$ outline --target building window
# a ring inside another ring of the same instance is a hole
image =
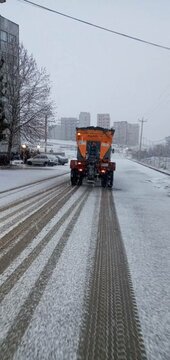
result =
[[[1,52],[4,52],[6,55],[7,49],[7,43],[3,41],[2,42],[1,40],[0,45]]]
[[[6,42],[7,42],[8,36],[7,32],[1,30],[0,33],[0,39]]]
[[[11,44],[16,43],[16,36],[11,34],[9,34],[9,38],[8,39],[9,43],[13,43]]]

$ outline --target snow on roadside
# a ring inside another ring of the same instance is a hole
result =
[[[66,167],[62,168],[59,173],[57,172],[49,172],[48,169],[44,171],[38,171],[26,170],[22,172],[18,171],[17,170],[11,173],[8,173],[8,170],[2,172],[6,175],[3,177],[1,177],[1,169],[0,172],[0,207],[7,205],[28,195],[33,194],[40,190],[46,189],[61,183],[65,180],[69,180],[70,178],[69,169]],[[45,181],[30,185],[26,185],[40,180],[45,179]],[[14,190],[10,190],[15,187],[21,186],[24,185],[24,187]],[[7,191],[11,191],[3,193],[3,191]],[[62,175],[59,178],[58,175]],[[19,176],[19,182],[17,181]],[[63,172],[65,175],[62,176]],[[49,178],[54,176],[54,178]]]
[[[0,169],[0,191],[2,191],[10,189],[15,187],[16,186],[26,185],[34,181],[37,181],[43,179],[47,179],[51,176],[60,175],[62,174],[70,171],[69,166],[67,164],[63,166],[48,167],[44,168],[40,167],[32,167],[12,169]]]
[[[170,256],[170,243],[169,245],[170,233],[169,221],[170,215],[170,177],[143,166],[125,159],[117,159],[117,170],[115,175],[114,194],[115,203],[119,221],[128,259],[139,312],[140,319],[147,351],[148,360],[169,360],[169,323],[170,319],[168,314],[169,302],[170,284],[169,280],[170,266],[169,260]]]

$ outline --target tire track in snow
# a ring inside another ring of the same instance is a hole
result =
[[[21,360],[26,358],[39,360],[46,359],[56,359],[60,360],[69,359],[77,359],[77,351],[79,339],[79,333],[82,321],[84,292],[86,291],[89,274],[95,249],[101,189],[93,189],[90,194],[69,238],[69,240],[48,284],[41,300],[23,337],[20,345],[14,356],[14,360]]]
[[[27,205],[26,210],[22,212],[20,208],[15,210],[16,217],[14,214],[6,215],[8,219],[1,224],[3,225],[0,225],[1,234],[2,236],[0,242],[0,248],[1,252],[0,254],[0,258],[11,248],[20,240],[24,237],[22,232],[20,236],[19,234],[12,242],[12,236],[8,236],[10,230],[12,235],[15,227],[15,230],[19,224],[22,224],[24,220],[28,220],[29,222],[29,216],[34,214],[39,210],[43,208],[54,196],[60,196],[65,189],[65,192],[67,188],[70,188],[70,185],[65,183],[65,184],[58,187],[54,190],[48,194],[47,194],[34,202],[33,200],[30,204],[30,205],[31,206]],[[5,236],[7,237],[5,241],[2,240]],[[24,210],[25,208],[26,204],[25,206],[24,204]],[[18,208],[18,206],[15,207]]]
[[[26,219],[7,234],[1,239],[1,244],[7,246],[12,243],[18,240],[18,242],[1,258],[0,269],[0,274],[2,274],[5,269],[9,266],[12,261],[16,258],[41,230],[56,213],[74,193],[78,188],[68,188],[67,191],[63,190],[61,194],[56,196],[46,204],[40,209],[38,210],[27,219]],[[18,239],[19,236],[19,240]]]
[[[66,245],[68,241],[70,235],[86,202],[89,195],[91,191],[86,191],[80,200],[81,202],[68,225],[55,248],[43,270],[39,276],[27,298],[24,304],[22,305],[18,315],[16,318],[5,339],[2,343],[0,347],[0,352],[3,360],[8,360],[12,359],[31,320],[35,310],[39,303],[49,280],[51,277],[55,268]]]
[[[121,235],[113,199],[109,192],[103,190],[100,209],[98,234],[93,272],[90,283],[90,290],[85,297],[85,307],[84,318],[80,335],[78,354],[78,359],[95,360],[101,359],[102,360],[118,359],[127,360],[146,360],[146,355],[134,293],[126,255]]]
[[[75,207],[79,204],[80,200],[79,197],[64,214],[58,221],[45,236],[30,253],[22,262],[17,268],[7,279],[0,287],[0,303],[1,303],[7,294],[8,294],[15,284],[22,276],[31,265],[33,262],[39,255],[46,246],[50,241],[54,235],[58,230],[73,211]]]
[[[18,186],[17,187],[13,187],[13,188],[1,191],[0,192],[0,197],[1,195],[2,194],[7,194],[13,192],[20,192],[23,188],[23,190],[39,184],[43,182],[45,182],[56,178],[61,177],[65,175],[70,173],[71,172],[67,172],[53,176],[48,177],[48,178],[37,180],[27,184]]]
[[[49,194],[49,201],[47,195],[47,202],[45,198],[43,203],[43,195],[41,200],[40,201],[40,205],[39,209],[36,209],[36,205],[33,209],[28,209],[27,217],[24,218],[24,213],[20,214],[20,210],[19,209],[17,213],[16,211],[17,216],[12,217],[11,224],[10,221],[10,214],[9,217],[9,222],[7,222],[7,226],[8,225],[6,230],[4,230],[4,234],[2,233],[2,236],[0,240],[0,250],[7,249],[8,249],[8,244],[13,245],[16,241],[17,239],[17,242],[21,236],[22,239],[22,231],[26,230],[26,232],[27,232],[30,225],[29,222],[30,222],[32,226],[32,223],[37,221],[37,225],[39,221],[40,220],[38,214],[43,216],[45,212],[46,207],[49,203],[50,206],[50,201],[53,201],[54,197],[54,196],[53,192],[51,197]],[[55,196],[57,200],[70,189],[70,186],[63,185],[59,190],[60,191],[56,190],[56,192]],[[19,212],[19,220],[17,224],[18,214]],[[3,225],[2,225],[1,230],[2,232],[3,227]],[[37,204],[38,206],[38,201]],[[4,226],[5,228],[5,223]]]
[[[76,211],[80,203],[75,207],[72,212],[54,235],[50,241],[46,245],[46,246],[36,258],[30,266],[17,281],[9,293],[5,297],[1,303],[2,315],[1,313],[0,332],[0,341],[4,340],[15,319],[19,313],[21,307],[24,303],[29,295],[30,292],[44,268],[48,261],[51,255],[59,241],[72,218]],[[47,225],[38,235],[33,241],[17,258],[2,275],[2,285],[17,268],[21,263],[24,260],[28,257],[30,253],[35,247],[52,228],[58,221],[70,206],[79,198],[80,199],[81,190],[75,193],[63,207],[59,213],[55,215]]]
[[[37,198],[34,200],[30,202],[26,203],[22,206],[18,207],[13,211],[9,212],[4,217],[0,219],[0,230],[3,236],[5,236],[5,234],[9,232],[10,228],[12,229],[13,227],[22,222],[31,215],[30,214],[30,213],[34,213],[43,206],[49,201],[50,201],[53,196],[59,195],[62,190],[61,186],[60,188],[55,189],[37,199]],[[3,244],[1,247],[0,245],[0,250],[4,248]]]
[[[68,180],[64,182],[59,184],[55,184],[55,185],[48,188],[37,191],[34,192],[29,195],[26,195],[26,196],[9,204],[2,207],[0,207],[0,213],[2,213],[2,217],[0,217],[0,220],[2,220],[5,212],[8,216],[8,210],[11,216],[13,210],[11,209],[15,208],[20,209],[20,205],[22,206],[24,203],[26,206],[27,202],[28,202],[33,199],[33,200],[45,195],[55,190],[62,188],[63,185],[69,184]]]

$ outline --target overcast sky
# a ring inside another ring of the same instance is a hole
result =
[[[57,109],[57,120],[61,117],[77,117],[81,111],[91,112],[92,125],[96,125],[96,113],[111,113],[111,126],[114,121],[126,121],[134,123],[143,117],[148,120],[144,125],[144,138],[155,141],[170,135],[170,52],[106,32],[36,8],[25,3],[21,0],[6,0],[6,4],[0,4],[0,14],[20,25],[20,40],[28,50],[35,58],[39,66],[45,66],[51,77],[52,83],[52,96],[56,103]],[[65,13],[108,28],[170,47],[170,0],[31,0],[37,3]]]

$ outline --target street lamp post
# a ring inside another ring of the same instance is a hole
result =
[[[22,157],[25,164],[26,156],[26,148],[27,148],[26,144],[22,144],[21,146],[22,152]]]

